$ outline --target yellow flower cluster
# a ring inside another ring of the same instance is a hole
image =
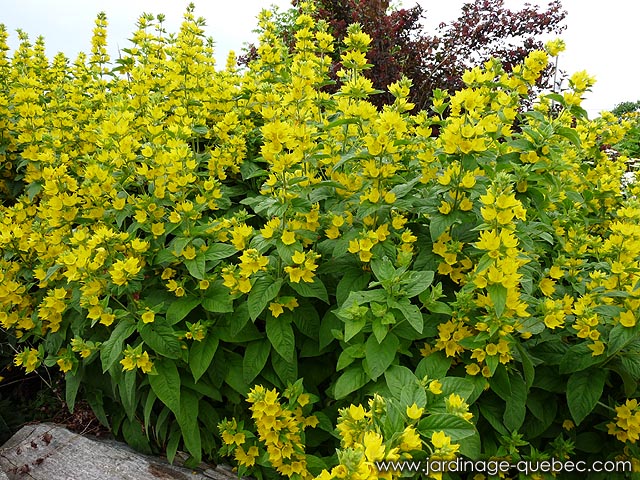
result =
[[[120,362],[124,371],[134,370],[138,368],[144,373],[148,373],[152,371],[153,367],[153,363],[150,359],[149,355],[147,351],[142,351],[142,344],[135,347],[127,346],[123,352],[124,358]]]
[[[625,404],[615,407],[616,414],[614,421],[607,425],[609,434],[614,436],[622,442],[636,443],[640,438],[640,410],[637,399],[628,399]]]
[[[247,400],[251,405],[250,409],[257,429],[258,437],[266,449],[270,464],[283,476],[299,478],[312,478],[307,469],[306,458],[304,452],[304,440],[303,433],[306,427],[315,427],[319,420],[314,416],[304,416],[302,409],[309,403],[309,395],[304,393],[289,397],[290,402],[283,406],[275,389],[268,390],[261,386],[256,386],[249,393]],[[253,462],[257,453],[255,447],[250,447],[247,451],[243,451],[238,461],[246,466]],[[244,435],[241,439],[235,434],[232,439],[228,433],[225,442],[229,445],[236,443],[241,449],[244,442]]]
[[[399,473],[391,470],[384,472],[377,469],[374,462],[386,460],[393,461],[413,458],[412,454],[422,450],[422,440],[416,429],[415,423],[422,417],[424,409],[414,404],[406,408],[406,417],[404,429],[392,439],[384,438],[380,428],[381,422],[386,415],[387,406],[385,399],[375,394],[369,401],[369,408],[365,409],[362,405],[352,405],[341,410],[336,429],[341,437],[341,448],[338,453],[339,464],[330,470],[325,470],[318,476],[317,480],[341,479],[362,480],[371,480],[379,478],[398,478]]]

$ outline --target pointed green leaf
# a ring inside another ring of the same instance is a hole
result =
[[[285,319],[275,318],[271,318],[266,323],[266,332],[269,340],[276,351],[287,361],[295,361],[295,336],[290,322]]]
[[[118,323],[111,334],[110,338],[101,345],[100,353],[103,371],[103,373],[109,370],[116,362],[122,354],[124,341],[136,330],[136,324],[129,320],[124,320]]]
[[[155,322],[142,325],[138,330],[145,344],[152,348],[158,354],[168,358],[177,359],[182,357],[182,350],[181,345],[172,327]]]
[[[65,374],[65,400],[70,413],[73,413],[76,399],[79,388],[82,381],[84,370],[79,367],[75,374],[70,371]]]
[[[180,416],[180,377],[175,362],[168,359],[158,359],[153,362],[158,375],[147,375],[152,389],[157,396],[176,416]]]
[[[494,284],[487,287],[487,289],[490,298],[494,306],[497,316],[500,317],[504,311],[506,305],[507,293],[507,289],[501,284]]]
[[[589,369],[573,373],[568,379],[566,392],[567,400],[567,404],[572,417],[578,426],[584,419],[595,407],[602,395],[605,381],[607,374],[607,370],[599,369]]]
[[[365,346],[365,351],[368,368],[368,373],[371,379],[375,381],[391,364],[395,358],[400,343],[396,335],[389,333],[380,344],[374,335],[370,335]]]
[[[185,259],[184,263],[191,276],[199,280],[205,279],[206,275],[206,265],[205,252],[199,252],[194,259],[186,260]]]
[[[264,276],[257,279],[248,296],[247,302],[249,310],[250,318],[255,321],[260,314],[264,311],[270,301],[274,299],[277,295],[283,282],[282,279],[275,279]]]
[[[312,282],[310,283],[302,281],[298,283],[292,282],[288,282],[291,288],[303,297],[310,298],[317,298],[323,301],[328,304],[329,303],[328,296],[326,288],[322,282],[318,277],[314,277]]]
[[[188,389],[183,389],[180,393],[180,412],[177,418],[181,430],[184,443],[187,450],[192,456],[195,463],[200,463],[202,455],[200,429],[198,427],[199,397],[196,393]]]
[[[360,366],[356,367],[352,367],[348,369],[339,377],[334,386],[334,395],[336,399],[340,399],[361,388],[369,382],[367,376]]]
[[[185,296],[175,300],[169,305],[166,316],[167,323],[170,325],[174,325],[186,317],[194,308],[200,304],[201,299],[193,296]]]
[[[195,382],[197,382],[204,373],[208,370],[217,349],[219,342],[218,338],[210,331],[202,341],[194,341],[191,345],[189,353],[189,366]]]
[[[473,424],[459,416],[447,413],[434,413],[423,419],[418,424],[418,430],[424,437],[429,438],[436,432],[443,432],[455,442],[474,435],[476,431]]]
[[[518,431],[524,422],[526,411],[527,389],[525,381],[518,375],[513,375],[510,377],[511,395],[506,401],[505,410],[503,417],[504,425],[512,432]]]
[[[245,383],[250,384],[258,376],[265,366],[271,350],[271,344],[265,339],[252,341],[247,345],[243,359],[243,376]]]
[[[228,244],[222,243],[214,243],[209,245],[205,253],[205,257],[207,261],[215,261],[224,259],[229,257],[236,253],[237,249],[233,246]]]

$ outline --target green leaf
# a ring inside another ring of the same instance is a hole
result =
[[[271,318],[266,323],[266,332],[269,340],[276,351],[286,360],[291,362],[295,360],[295,336],[290,322],[285,319],[275,318]]]
[[[430,220],[429,228],[432,242],[436,242],[441,235],[455,222],[455,218],[451,215],[445,216],[438,214],[434,214]]]
[[[194,259],[186,260],[185,259],[184,263],[191,276],[199,280],[205,279],[206,275],[206,256],[205,252],[199,252]]]
[[[499,284],[494,284],[487,287],[487,291],[496,311],[496,316],[500,317],[504,311],[506,305],[507,293],[507,289],[503,285]]]
[[[481,415],[493,428],[497,432],[501,435],[507,437],[511,435],[502,423],[502,418],[504,414],[504,405],[501,405],[499,401],[494,402],[479,402],[479,408]],[[493,397],[497,400],[497,397]]]
[[[233,304],[233,299],[229,292],[229,289],[220,282],[213,282],[204,294],[202,301],[202,307],[209,312],[218,313],[230,313],[234,311]]]
[[[371,276],[368,272],[364,272],[360,267],[356,269],[350,269],[346,271],[336,287],[336,301],[338,306],[341,306],[348,298],[351,292],[356,292],[365,289],[369,283]]]
[[[178,449],[179,442],[182,436],[181,431],[178,425],[174,424],[173,426],[167,442],[166,451],[167,460],[172,464]]]
[[[152,389],[160,401],[165,405],[178,417],[180,414],[180,377],[175,362],[169,359],[158,359],[153,363],[158,375],[148,375],[149,382]]]
[[[423,386],[418,382],[411,382],[405,385],[400,394],[400,404],[408,406],[415,404],[420,408],[424,408],[426,406],[427,398],[426,392]]]
[[[348,342],[350,340],[356,335],[363,329],[367,322],[365,317],[358,318],[349,320],[345,320],[344,332],[344,341]]]
[[[179,413],[176,417],[181,430],[184,443],[187,450],[192,456],[195,463],[200,463],[202,455],[200,429],[198,427],[199,397],[196,393],[188,389],[183,389],[180,393],[180,408]]]
[[[298,283],[292,282],[288,282],[291,288],[303,297],[310,297],[317,298],[323,301],[328,304],[329,302],[328,298],[328,294],[326,288],[322,282],[318,277],[314,277],[313,282],[309,283],[302,281]]]
[[[566,393],[568,405],[572,418],[578,426],[584,419],[595,407],[602,395],[605,381],[607,374],[607,370],[597,369],[590,369],[576,372],[571,375],[568,380]]]
[[[222,243],[214,243],[210,245],[205,253],[205,257],[207,261],[216,261],[224,259],[229,257],[236,253],[237,249],[233,246],[228,244]]]
[[[528,390],[524,380],[519,375],[514,375],[510,377],[511,395],[506,401],[505,410],[503,417],[504,425],[512,432],[518,431],[522,425],[523,425],[526,413],[526,403]]]
[[[272,352],[271,357],[271,363],[275,372],[284,385],[295,383],[298,377],[298,364],[296,360],[290,362],[283,358],[276,352]]]
[[[563,374],[577,372],[585,369],[605,359],[600,356],[593,356],[592,351],[588,348],[588,344],[586,342],[573,345],[566,351],[561,360],[559,366],[559,373]]]
[[[337,400],[345,397],[351,393],[358,390],[367,384],[368,380],[367,376],[360,366],[352,367],[346,370],[337,380],[334,387],[334,396]]]
[[[144,324],[139,328],[139,332],[145,344],[152,348],[158,354],[168,358],[177,359],[182,357],[182,350],[181,345],[172,327],[156,322],[152,323]]]
[[[568,139],[577,147],[581,147],[581,142],[580,137],[576,130],[572,128],[566,127],[556,127],[555,130],[558,134]]]
[[[194,308],[200,304],[201,300],[200,298],[192,296],[186,296],[177,299],[172,302],[167,309],[166,320],[169,325],[173,325],[179,322],[187,316]]]
[[[151,414],[156,401],[157,397],[153,391],[149,389],[148,392],[147,398],[146,398],[143,410],[143,421],[146,435],[148,435],[148,431],[150,424]]]
[[[375,381],[391,364],[395,358],[400,343],[397,337],[393,333],[389,333],[380,344],[374,335],[370,335],[365,346],[365,352],[368,368],[368,373],[371,379]]]
[[[264,276],[257,279],[248,296],[247,302],[250,317],[254,322],[260,314],[264,311],[270,301],[274,299],[279,293],[283,280],[279,278],[275,280],[273,278]]]
[[[434,278],[434,271],[414,271],[410,273],[409,280],[407,280],[409,286],[405,289],[404,294],[408,298],[412,298],[426,290],[432,283]]]
[[[70,371],[65,374],[65,399],[69,412],[73,414],[76,399],[80,384],[81,384],[83,377],[84,370],[79,367],[75,374]]]
[[[386,336],[389,330],[389,326],[387,324],[383,324],[381,318],[377,317],[374,317],[372,323],[372,330],[375,337],[379,344],[382,342]]]
[[[384,375],[389,390],[396,399],[399,399],[404,388],[411,384],[418,384],[418,379],[409,368],[403,366],[393,365],[385,370]]]
[[[516,342],[516,347],[519,353],[521,362],[523,367],[523,371],[527,389],[531,388],[535,379],[535,370],[532,359],[530,355],[526,349],[518,342]]]
[[[471,397],[475,390],[474,382],[466,378],[452,377],[446,377],[439,380],[442,385],[442,393],[443,397],[449,396],[450,394],[455,393],[466,400]]]
[[[342,323],[332,310],[328,310],[322,319],[319,329],[319,348],[323,349],[335,340],[335,338],[333,334],[333,330],[340,331],[342,327]]]
[[[121,355],[123,350],[123,343],[136,329],[136,324],[128,320],[124,320],[118,323],[111,334],[110,338],[101,345],[100,354],[102,365],[103,373],[108,371],[116,362]]]
[[[293,317],[293,321],[300,332],[309,338],[314,340],[318,340],[319,336],[320,322],[320,318],[313,304],[307,303],[303,303],[298,307],[296,308],[294,312],[283,312]]]
[[[372,270],[376,277],[380,282],[384,282],[392,280],[396,275],[396,271],[391,261],[386,256],[381,259],[374,259],[370,264]]]
[[[122,424],[121,430],[125,440],[130,447],[142,453],[151,454],[152,450],[147,437],[143,433],[140,427],[139,423],[136,419],[126,418]]]
[[[512,393],[511,384],[509,376],[504,366],[500,365],[496,369],[493,375],[489,379],[489,384],[491,389],[501,398],[506,401],[511,397]]]
[[[131,370],[126,372],[125,371],[123,380],[119,383],[120,395],[122,406],[129,419],[132,420],[135,418],[135,413],[137,405],[136,398],[136,377],[137,373],[136,370]]]
[[[472,460],[479,460],[481,453],[481,439],[479,434],[476,430],[473,435],[465,438],[464,442],[461,442],[460,445],[459,453],[464,456]]]
[[[94,413],[102,425],[109,428],[110,427],[110,423],[105,411],[102,391],[98,390],[86,392],[85,397],[91,408]]]
[[[219,342],[219,339],[211,333],[210,331],[202,341],[194,341],[191,345],[189,353],[189,366],[195,382],[197,382],[200,378],[208,369],[217,350]]]
[[[390,302],[389,307],[396,308],[401,311],[405,318],[409,323],[418,333],[422,333],[424,326],[424,319],[420,310],[416,305],[412,304],[407,300],[405,302],[401,301],[397,302]]]
[[[446,356],[443,352],[433,352],[421,360],[416,368],[416,376],[420,378],[427,377],[431,380],[444,378],[451,365],[452,360]]]
[[[263,369],[266,364],[271,348],[270,342],[265,339],[261,340],[255,340],[247,345],[243,359],[243,377],[245,382],[249,384],[256,378]]]
[[[418,424],[418,430],[423,437],[430,438],[433,433],[443,431],[446,435],[450,437],[453,442],[457,442],[473,435],[476,433],[474,425],[468,421],[456,415],[445,413],[434,413],[423,419]]]
[[[610,330],[609,337],[607,344],[607,355],[610,357],[614,355],[623,349],[633,341],[640,337],[640,323],[636,323],[636,325],[632,327],[626,327],[619,323]]]
[[[225,355],[225,361],[228,366],[224,381],[234,390],[243,396],[247,394],[249,390],[249,385],[244,381],[243,368],[243,361],[241,356],[237,354],[230,354]]]

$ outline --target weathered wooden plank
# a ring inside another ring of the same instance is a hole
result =
[[[26,425],[0,448],[0,480],[4,480],[2,472],[6,473],[8,480],[137,480],[227,480],[239,478],[227,467],[206,468],[201,471],[194,471],[178,466],[169,464],[162,459],[137,453],[122,443],[111,441],[103,441],[76,434],[62,427],[50,424]]]

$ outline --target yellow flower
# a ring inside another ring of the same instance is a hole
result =
[[[443,432],[433,432],[431,435],[431,443],[435,448],[437,453],[445,455],[445,460],[449,456],[457,452],[461,445],[452,444],[451,439],[448,435]]]
[[[605,346],[603,342],[598,340],[593,343],[588,345],[588,348],[592,350],[592,356],[596,356],[601,355],[603,354],[605,350]]]
[[[451,204],[445,201],[441,201],[441,204],[439,208],[438,207],[439,212],[445,215],[449,214],[451,212],[452,208]]]
[[[551,296],[555,291],[555,281],[549,278],[545,277],[540,281],[539,286],[542,293],[546,296]]]
[[[566,45],[563,39],[557,39],[549,41],[545,44],[545,48],[549,55],[553,57],[557,56],[566,49]]]
[[[155,318],[155,313],[148,308],[147,307],[145,311],[141,316],[143,323],[150,323],[154,322]]]
[[[67,357],[61,357],[63,358],[59,358],[56,362],[62,372],[65,373],[71,370],[73,366],[72,360]]]
[[[376,432],[368,431],[364,434],[363,443],[365,452],[365,456],[369,462],[373,462],[383,460],[385,457],[385,447],[383,444],[383,437]]]
[[[359,421],[364,419],[365,417],[365,411],[362,405],[354,406],[356,405],[350,405],[348,410],[349,412],[349,416],[355,421]]]
[[[106,312],[102,312],[104,313],[101,313],[99,318],[100,318],[99,322],[104,325],[106,326],[110,326],[115,320],[115,314]]]
[[[421,449],[422,441],[420,437],[413,426],[407,426],[403,432],[400,439],[401,441],[400,445],[400,449],[405,452],[409,452]]]
[[[295,236],[294,232],[286,230],[284,230],[281,236],[281,238],[282,242],[286,245],[291,245],[296,242],[295,241]]]
[[[473,376],[477,375],[480,371],[480,367],[475,363],[470,364],[466,365],[465,369],[467,373],[468,374]]]
[[[406,407],[406,413],[409,418],[415,420],[420,419],[424,411],[424,409],[417,406],[415,402],[410,406]]]
[[[630,310],[625,310],[627,311],[621,313],[620,316],[620,324],[621,324],[626,327],[632,327],[636,325],[636,319],[634,313]]]
[[[188,260],[193,260],[196,256],[196,250],[191,244],[183,249],[182,254],[183,257]]]
[[[152,224],[151,230],[154,236],[159,236],[165,233],[165,228],[164,223],[156,223]]]
[[[555,265],[550,268],[549,272],[549,276],[554,279],[558,279],[562,277],[563,276],[563,272],[561,268]]]
[[[438,380],[434,380],[429,383],[429,391],[436,395],[438,395],[442,393],[442,385]]]
[[[277,302],[270,302],[269,306],[269,310],[270,310],[274,318],[276,318],[281,315],[284,311],[283,309],[283,305]]]

